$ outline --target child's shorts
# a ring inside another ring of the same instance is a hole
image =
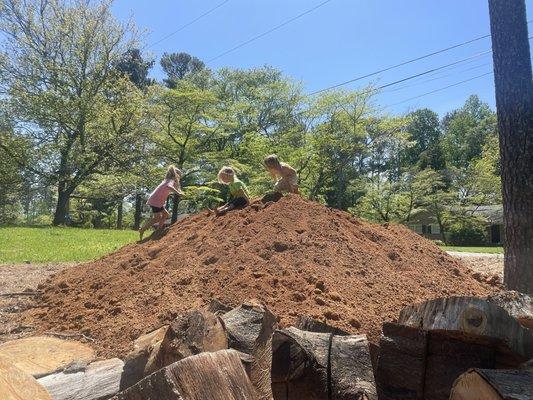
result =
[[[233,199],[228,202],[229,205],[233,205],[236,208],[245,207],[248,203],[247,199],[242,197],[238,197]]]
[[[160,207],[150,206],[153,213],[155,214],[161,212],[165,209],[164,207]]]

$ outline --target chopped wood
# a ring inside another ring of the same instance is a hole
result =
[[[95,352],[91,347],[83,343],[46,336],[36,336],[6,342],[0,345],[0,356],[12,361],[18,368],[27,373],[36,377],[47,375],[62,369],[75,360],[81,360],[85,362],[91,362],[95,357]]]
[[[453,385],[450,397],[450,400],[525,400],[533,398],[533,372],[525,370],[500,370],[478,369],[471,369],[457,378]]]
[[[253,356],[254,360],[251,364],[250,373],[250,379],[258,395],[258,399],[265,400],[272,399],[271,378],[270,374],[272,363],[272,337],[277,325],[276,317],[265,307],[261,305],[247,304],[242,305],[228,312],[221,317],[227,330],[229,347]]]
[[[214,351],[228,348],[228,341],[224,325],[218,317],[208,311],[200,310],[194,310],[176,318],[171,324],[141,337],[135,341],[134,350],[126,356],[123,375],[121,383],[121,390],[128,388],[146,376],[164,367],[189,356],[203,352]]]
[[[486,300],[472,297],[451,297],[432,300],[416,305],[406,307],[401,311],[398,323],[403,325],[421,328],[427,330],[440,330],[460,332],[472,336],[480,336],[499,339],[516,355],[523,357],[522,362],[533,356],[533,332],[525,328],[514,318],[502,308]]]
[[[44,387],[38,383],[34,377],[18,368],[8,359],[0,357],[0,399],[5,400],[52,400],[52,399]]]
[[[251,383],[242,365],[240,356],[236,350],[222,350],[215,352],[207,352],[185,358],[162,369],[150,375],[131,387],[115,396],[112,400],[144,400],[148,399],[169,400],[256,400],[257,396]]]
[[[487,300],[503,308],[514,318],[525,327],[532,329],[533,327],[533,298],[529,295],[515,291],[505,291],[492,295],[488,296]]]
[[[53,400],[96,400],[111,397],[119,392],[121,376],[124,364],[122,360],[116,358],[108,360],[94,362],[77,370],[71,371],[64,371],[48,375],[37,380],[50,394]]]
[[[371,362],[366,335],[337,336],[330,333],[308,332],[291,327],[286,329],[276,331],[273,340],[272,387],[275,400],[324,400],[373,399],[377,398]]]
[[[53,336],[61,338],[82,338],[88,341],[95,342],[95,339],[86,335],[82,333],[69,333],[55,332],[47,331],[43,333],[46,335]]]

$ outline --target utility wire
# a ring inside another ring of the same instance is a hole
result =
[[[448,85],[444,87],[440,88],[409,98],[396,103],[391,104],[383,107],[382,109],[384,109],[400,104],[416,99],[422,97],[447,89],[452,87],[457,86],[482,77],[493,74],[493,71],[491,71],[486,73],[472,77],[468,79]]]
[[[207,64],[218,59],[244,46],[273,32],[281,28],[302,17],[312,12],[328,3],[333,0],[327,0],[293,17],[270,29],[239,44],[227,50],[208,60],[207,59]]]
[[[311,96],[327,91],[343,86],[347,84],[361,80],[405,65],[439,54],[449,51],[456,48],[461,47],[474,42],[490,37],[492,35],[488,34],[486,35],[480,36],[467,41],[450,46],[446,48],[429,53],[382,69],[377,71],[366,74],[340,83],[326,88],[315,91],[308,95]],[[530,24],[533,20],[531,20],[526,23]]]
[[[178,28],[178,29],[168,34],[162,38],[155,42],[145,47],[145,49],[151,48],[152,47],[162,42],[178,33],[186,28],[190,26],[199,20],[210,14],[230,1],[231,0],[225,0],[223,1],[194,19]]]

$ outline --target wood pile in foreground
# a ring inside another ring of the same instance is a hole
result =
[[[533,399],[533,372],[529,366],[533,357],[533,334],[529,328],[528,301],[513,295],[507,308],[502,307],[505,297],[496,300],[465,297],[438,299],[407,307],[402,310],[397,322],[384,324],[379,347],[370,344],[365,335],[353,335],[303,315],[294,327],[278,329],[276,316],[260,303],[247,303],[233,309],[217,303],[207,310],[192,310],[179,316],[171,323],[141,336],[134,341],[132,351],[123,359],[95,360],[90,345],[46,337],[29,338],[0,345],[0,399],[5,400],[243,400],[441,400],[474,400]]]

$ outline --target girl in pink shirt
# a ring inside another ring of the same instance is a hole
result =
[[[181,171],[173,166],[170,166],[167,171],[165,178],[150,195],[147,204],[151,207],[153,214],[152,218],[145,222],[145,224],[139,229],[140,239],[142,240],[145,231],[150,227],[157,223],[159,228],[163,227],[166,220],[170,215],[165,207],[167,199],[171,192],[175,193],[179,195],[184,195],[180,188],[180,180],[182,175]]]

